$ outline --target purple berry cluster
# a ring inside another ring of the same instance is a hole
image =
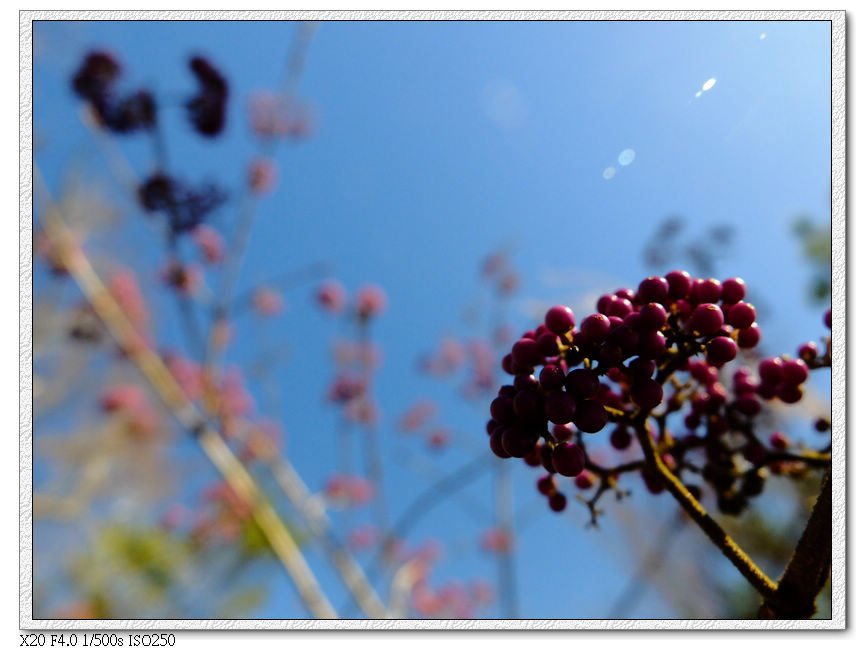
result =
[[[195,229],[205,221],[209,214],[221,206],[227,199],[225,192],[215,185],[208,182],[199,188],[192,187],[174,177],[161,173],[156,173],[145,180],[138,188],[138,199],[141,206],[147,213],[162,213],[166,216],[171,232],[176,235],[186,233]]]
[[[113,56],[105,52],[98,51],[89,53],[73,76],[72,85],[74,92],[89,103],[99,123],[105,128],[115,133],[126,134],[141,130],[151,130],[156,122],[156,104],[151,93],[145,90],[140,90],[124,95],[119,93],[116,86],[122,72],[122,67]]]
[[[743,279],[697,279],[679,270],[643,279],[636,291],[624,289],[599,297],[596,311],[578,322],[570,308],[559,305],[549,309],[542,324],[522,334],[502,361],[502,368],[514,379],[492,400],[487,431],[492,452],[502,458],[522,458],[529,466],[543,466],[547,473],[536,486],[554,511],[564,510],[567,500],[556,484],[556,475],[575,478],[578,489],[588,490],[600,476],[600,491],[613,487],[619,471],[602,468],[589,457],[584,436],[598,433],[613,423],[608,442],[615,451],[628,450],[638,430],[647,431],[663,463],[678,477],[686,471],[698,471],[715,489],[721,511],[734,514],[742,510],[748,498],[760,493],[766,465],[780,460],[770,453],[756,454],[754,448],[766,449],[753,432],[754,420],[769,400],[793,403],[802,398],[802,387],[810,371],[805,359],[773,358],[761,361],[756,376],[744,363],[727,370],[742,350],[756,348],[761,336],[755,306],[746,301],[747,288]],[[662,492],[665,486],[650,463],[631,463],[627,469],[639,470],[650,493]],[[743,469],[734,460],[749,448],[754,461]],[[702,469],[684,455],[698,449],[704,454]],[[703,495],[699,485],[686,485],[693,495]],[[819,358],[815,344],[811,360]],[[674,423],[682,429],[674,435]],[[668,417],[681,412],[675,421]]]
[[[228,83],[218,69],[203,57],[197,56],[190,59],[189,66],[199,85],[198,91],[186,104],[190,121],[197,132],[207,137],[215,137],[223,131],[225,125],[228,94]]]

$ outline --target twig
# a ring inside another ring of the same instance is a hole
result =
[[[831,497],[831,469],[825,473],[820,493],[805,529],[798,543],[791,560],[778,584],[776,592],[766,597],[759,611],[760,619],[808,619],[816,612],[816,599],[828,579],[831,569],[831,538],[832,520]]]
[[[660,476],[666,488],[674,497],[685,511],[706,534],[709,538],[764,598],[772,597],[778,586],[760,569],[748,555],[711,516],[672,472],[661,459],[651,437],[645,412],[641,412],[634,423],[638,438],[650,469]]]

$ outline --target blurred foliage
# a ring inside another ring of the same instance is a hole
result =
[[[649,269],[667,271],[677,264],[692,269],[702,276],[714,276],[718,259],[725,257],[730,253],[735,233],[732,227],[726,224],[711,225],[705,231],[689,237],[684,232],[688,221],[683,216],[673,215],[662,220],[647,242],[643,250],[644,263]]]
[[[799,241],[802,252],[812,269],[812,276],[808,288],[808,296],[812,303],[822,305],[828,300],[831,294],[831,239],[829,222],[819,223],[813,218],[808,216],[800,216],[794,221],[793,232]]]

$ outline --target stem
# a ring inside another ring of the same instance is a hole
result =
[[[779,582],[776,592],[766,597],[759,613],[761,619],[808,619],[816,612],[816,599],[829,577],[831,569],[832,549],[831,537],[832,521],[831,496],[831,469],[825,473],[820,493],[805,529],[797,545],[792,558]]]
[[[363,571],[352,554],[347,551],[332,531],[330,522],[324,509],[318,507],[308,489],[290,462],[278,455],[274,447],[269,443],[265,451],[267,465],[280,487],[305,520],[311,531],[322,543],[331,562],[335,567],[359,608],[369,617],[381,619],[390,617],[388,611],[380,600]]]
[[[652,440],[645,413],[641,413],[634,424],[636,428],[638,438],[650,469],[661,477],[667,490],[671,493],[685,511],[706,534],[709,538],[763,597],[768,599],[776,592],[777,586],[754,562],[748,555],[711,516],[662,461]]]

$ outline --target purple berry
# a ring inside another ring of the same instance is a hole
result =
[[[570,331],[575,326],[575,321],[573,313],[571,309],[562,305],[551,307],[547,312],[545,318],[545,324],[548,329],[555,334],[562,335]]]
[[[580,331],[588,342],[596,343],[601,341],[606,337],[610,330],[610,323],[608,318],[604,314],[596,313],[587,317],[581,322]]]
[[[514,413],[518,416],[524,418],[530,418],[542,411],[542,396],[538,391],[532,390],[521,390],[514,396],[512,405]]]
[[[651,360],[639,357],[631,361],[628,367],[632,373],[632,377],[633,381],[648,379],[651,379],[657,367],[655,362]]]
[[[551,364],[544,366],[539,375],[539,381],[542,386],[549,390],[556,390],[562,387],[565,381],[565,375],[560,365],[556,364]]]
[[[594,484],[594,475],[587,471],[588,470],[584,470],[578,474],[575,479],[575,484],[578,489],[582,490],[586,490],[591,488]]]
[[[801,400],[803,396],[803,392],[801,386],[793,382],[784,381],[776,387],[776,396],[783,402],[789,404],[795,403]]]
[[[800,359],[783,361],[782,370],[784,377],[784,381],[798,385],[803,383],[807,380],[809,372],[807,364]]]
[[[498,396],[491,402],[490,409],[490,416],[499,424],[508,424],[514,420],[513,399],[506,396]]]
[[[513,383],[514,388],[518,390],[537,390],[539,386],[539,380],[532,374],[521,374],[516,376],[515,377]]]
[[[740,330],[738,332],[737,338],[739,346],[743,349],[751,349],[757,346],[761,337],[761,333],[759,328],[756,323],[748,327]]]
[[[783,362],[780,358],[768,358],[762,360],[758,366],[758,373],[762,383],[773,385],[779,384],[784,379]]]
[[[597,377],[591,370],[584,368],[578,368],[569,373],[565,381],[565,385],[567,392],[577,399],[584,399],[592,397],[596,394],[600,383]]]
[[[798,350],[798,354],[799,358],[806,362],[813,362],[819,354],[819,350],[817,344],[813,342],[808,342],[801,345]]]
[[[663,400],[663,388],[660,383],[651,379],[635,382],[630,391],[633,402],[639,407],[645,409],[651,409],[659,405]]]
[[[787,449],[789,445],[789,441],[786,435],[783,432],[777,431],[771,434],[770,439],[770,445],[775,449],[779,450],[783,450]]]
[[[659,332],[654,332],[643,332],[639,337],[637,348],[637,353],[642,357],[649,359],[660,359],[667,351],[665,336]]]
[[[551,332],[545,332],[536,338],[537,349],[543,357],[553,357],[559,355],[559,337],[555,334]]]
[[[610,294],[604,294],[600,296],[596,304],[596,310],[600,313],[608,315],[608,309],[612,300],[613,300],[614,296]]]
[[[640,313],[641,317],[640,325],[645,329],[656,331],[661,329],[667,322],[667,313],[665,309],[661,304],[652,302],[643,306]]]
[[[706,351],[706,357],[709,363],[716,367],[720,367],[735,358],[737,354],[737,345],[733,339],[725,336],[720,336],[709,341]]]
[[[565,495],[559,492],[557,492],[549,496],[548,501],[550,509],[554,512],[560,512],[564,511],[567,505],[567,501]]]
[[[504,459],[506,459],[511,457],[509,453],[504,449],[502,442],[503,432],[500,428],[489,437],[489,442],[490,448],[497,457]]]
[[[732,405],[743,414],[749,417],[754,417],[761,411],[761,405],[758,399],[753,396],[753,394],[746,394],[739,397]]]
[[[611,300],[607,309],[607,315],[621,318],[625,318],[634,311],[633,305],[630,299],[614,296]]]
[[[745,282],[740,278],[736,277],[726,279],[722,284],[721,300],[725,303],[730,304],[734,304],[743,300],[746,294],[747,288]]]
[[[667,279],[662,277],[652,276],[643,280],[640,284],[637,292],[637,296],[641,302],[646,303],[656,302],[663,303],[667,300],[669,293],[669,285]]]
[[[546,397],[546,412],[549,420],[555,424],[566,424],[572,421],[576,411],[576,402],[567,392],[553,392]]]
[[[553,465],[558,473],[564,476],[571,477],[575,477],[584,469],[586,460],[584,451],[578,444],[567,442],[563,442],[556,445],[552,457]]]
[[[831,329],[831,308],[825,312],[823,321],[826,327],[830,329]]]
[[[523,337],[514,344],[511,352],[514,366],[527,367],[532,367],[539,361],[540,353],[536,342],[532,338]]]
[[[724,316],[721,308],[713,304],[701,304],[694,309],[689,320],[689,329],[693,332],[699,335],[712,335],[718,332],[724,323]]]
[[[748,327],[754,323],[756,319],[756,309],[751,303],[739,302],[730,307],[727,313],[727,322],[736,329],[740,329]]]
[[[578,402],[576,412],[574,418],[574,422],[579,429],[586,433],[595,433],[601,430],[608,423],[608,414],[602,405],[598,401],[587,399]]]
[[[612,447],[620,451],[628,448],[632,441],[632,436],[627,427],[623,425],[618,425],[612,432],[610,436],[610,442]]]
[[[576,426],[571,423],[563,425],[555,424],[552,428],[552,436],[559,442],[569,441],[573,436],[576,431]]]
[[[691,288],[690,298],[697,303],[712,304],[716,303],[721,299],[722,291],[722,285],[717,279],[711,278],[710,279],[696,280],[693,284]]]
[[[557,491],[554,477],[550,475],[546,475],[539,478],[536,485],[538,490],[542,495],[547,496]]]
[[[690,274],[682,270],[676,270],[667,274],[665,277],[668,283],[669,291],[669,300],[679,300],[687,297],[690,291],[692,280]]]
[[[503,448],[511,457],[522,458],[529,454],[534,448],[537,442],[537,437],[518,429],[509,427],[504,430],[501,437],[501,444]]]

